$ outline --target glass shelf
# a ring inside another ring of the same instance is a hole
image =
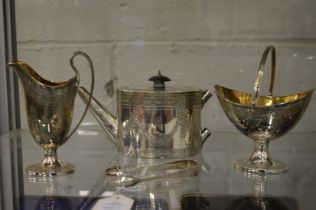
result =
[[[132,187],[115,187],[108,185],[109,178],[104,174],[106,168],[113,165],[130,166],[137,167],[157,164],[162,162],[171,161],[171,159],[137,159],[118,155],[115,147],[103,131],[87,130],[81,127],[68,142],[60,147],[59,152],[60,158],[75,165],[76,169],[75,173],[69,175],[53,177],[30,177],[25,172],[25,167],[42,157],[42,150],[33,140],[28,130],[15,130],[1,136],[1,140],[8,148],[14,145],[20,145],[21,158],[18,164],[21,171],[19,177],[24,186],[20,186],[17,201],[20,209],[42,209],[44,205],[67,205],[74,209],[95,202],[92,198],[104,196],[124,195],[134,200],[134,209],[146,209],[148,205],[157,208],[168,209],[184,209],[200,208],[208,204],[210,209],[218,209],[229,208],[233,205],[257,205],[258,209],[266,205],[271,206],[267,209],[280,208],[280,204],[286,209],[313,209],[316,203],[314,196],[316,192],[316,182],[314,178],[316,174],[315,159],[316,161],[316,133],[289,133],[277,141],[270,143],[276,145],[271,147],[271,155],[289,165],[289,171],[280,175],[268,176],[258,176],[243,174],[234,169],[233,162],[248,155],[253,145],[251,141],[237,132],[225,133],[213,133],[210,139],[205,143],[201,154],[186,158],[197,161],[199,165],[199,172],[197,176],[189,177],[163,179],[139,183]]]

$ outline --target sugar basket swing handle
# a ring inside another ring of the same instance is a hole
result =
[[[93,64],[89,56],[85,53],[80,51],[76,51],[73,55],[70,60],[70,64],[74,72],[75,72],[77,76],[77,80],[78,86],[80,81],[80,76],[78,71],[73,62],[74,58],[78,55],[80,55],[86,58],[89,64],[91,73],[91,82],[89,98],[85,109],[82,116],[79,121],[78,123],[70,133],[67,137],[66,139],[70,138],[76,130],[80,125],[84,118],[88,110],[91,100],[94,88],[94,69]]]
[[[262,78],[265,64],[267,57],[270,51],[271,51],[271,74],[269,90],[269,96],[272,96],[273,94],[273,90],[275,75],[276,57],[276,52],[274,47],[272,46],[268,46],[265,50],[262,56],[261,61],[259,66],[258,75],[254,85],[254,93],[252,99],[252,105],[256,105],[256,103],[258,96],[259,91]]]

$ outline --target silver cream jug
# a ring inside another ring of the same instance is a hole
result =
[[[94,82],[94,72],[92,62],[88,55],[82,52],[75,52],[70,61],[70,63],[76,75],[66,81],[56,82],[47,80],[42,77],[32,68],[27,64],[25,62],[19,61],[9,63],[8,66],[15,70],[15,71],[22,83],[24,91],[26,111],[27,119],[30,131],[34,139],[44,150],[44,158],[41,163],[32,165],[27,167],[26,170],[29,175],[50,176],[72,173],[75,167],[71,164],[60,161],[57,155],[57,148],[67,141],[76,130],[82,121],[87,111],[90,99],[89,98],[87,107],[78,123],[71,132],[69,132],[73,115],[74,104],[80,79],[79,74],[72,60],[78,55],[84,56],[88,61],[90,65],[92,80],[90,92],[91,94],[93,92]]]

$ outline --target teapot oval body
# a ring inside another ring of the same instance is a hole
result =
[[[202,90],[182,92],[165,91],[147,92],[119,89],[117,92],[117,116],[118,124],[117,143],[118,151],[123,154],[149,158],[174,157],[183,157],[193,155],[201,151],[203,141],[201,135],[201,101],[203,94]]]

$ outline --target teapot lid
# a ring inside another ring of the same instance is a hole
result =
[[[122,88],[118,91],[128,92],[132,94],[133,93],[144,93],[151,94],[149,93],[157,94],[165,94],[172,93],[170,94],[187,93],[194,93],[199,92],[202,90],[197,88],[182,86],[166,86],[165,83],[171,81],[169,77],[162,75],[160,71],[158,71],[158,74],[150,77],[148,80],[153,82],[153,85],[148,87],[149,86],[141,87],[128,87]]]
[[[148,80],[153,82],[153,89],[156,90],[164,90],[165,88],[165,82],[171,81],[172,80],[167,77],[162,75],[160,71],[158,71],[158,75],[153,76],[148,79]]]

